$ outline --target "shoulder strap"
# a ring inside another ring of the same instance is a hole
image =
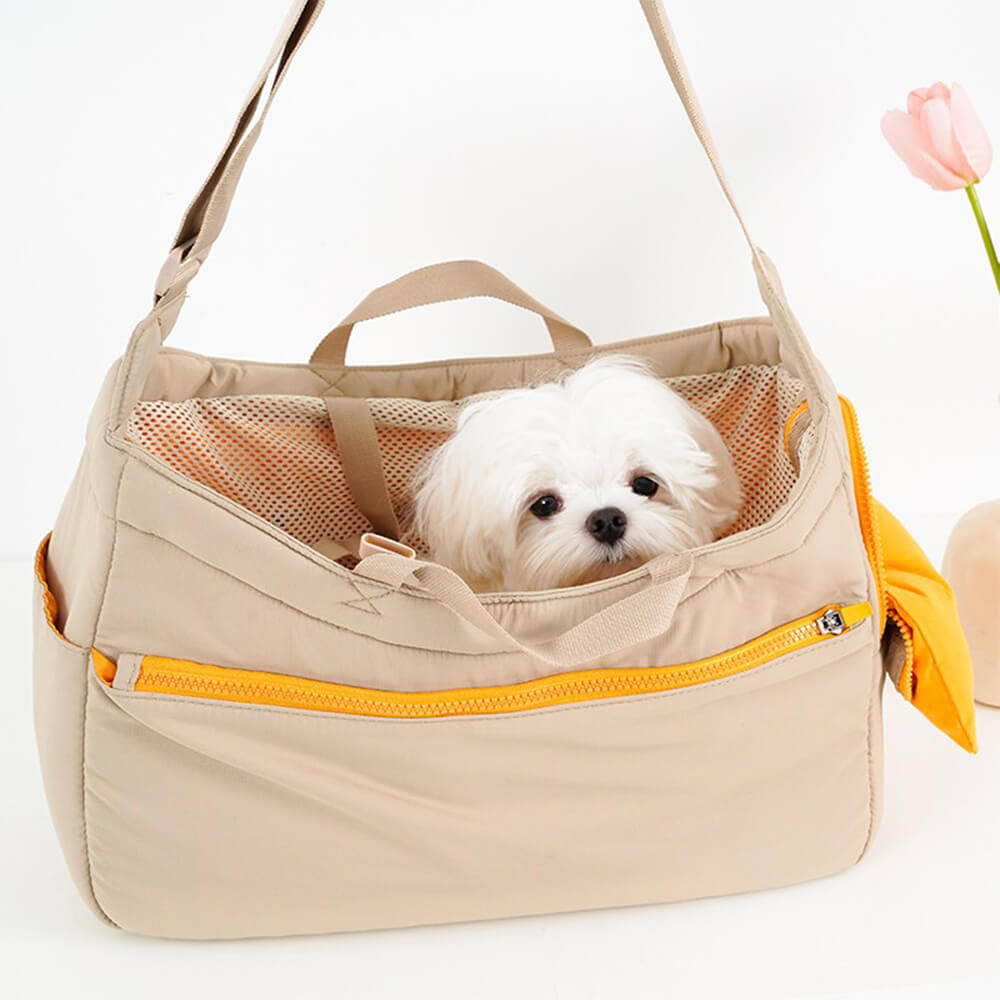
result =
[[[640,4],[666,68],[695,133],[706,153],[714,173],[746,239],[754,259],[758,261],[758,250],[740,210],[722,166],[716,146],[682,57],[674,34],[668,20],[661,0],[640,0]]]
[[[156,284],[153,309],[135,330],[120,371],[112,421],[117,427],[134,404],[157,351],[176,321],[186,288],[200,268],[222,230],[240,178],[276,94],[292,60],[324,6],[324,0],[295,0],[289,15],[242,108],[227,143],[210,174],[188,208]],[[639,1],[669,74],[697,136],[748,243],[764,301],[774,318],[789,356],[800,370],[808,395],[813,399],[817,420],[827,411],[825,397],[813,375],[817,364],[789,309],[772,264],[754,243],[723,170],[718,153],[684,65],[661,0]]]
[[[158,299],[170,297],[178,288],[191,280],[221,232],[247,160],[258,139],[275,95],[296,52],[322,10],[325,0],[297,0],[292,9],[240,112],[229,139],[212,170],[187,210],[157,283],[156,294]],[[735,199],[664,9],[662,0],[639,0],[664,63],[697,137],[702,145],[725,196],[735,215],[756,262],[760,263],[759,253]]]
[[[322,10],[325,0],[296,0],[249,92],[224,148],[212,169],[185,213],[171,249],[158,277],[154,293],[157,301],[169,298],[191,280],[223,229],[237,186],[250,154],[258,139],[275,96],[297,51]]]

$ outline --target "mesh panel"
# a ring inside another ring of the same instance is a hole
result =
[[[176,471],[207,486],[311,546],[323,538],[344,539],[370,528],[347,489],[333,432],[323,399],[302,396],[259,395],[138,403],[130,418],[126,436]],[[667,383],[714,424],[731,452],[744,494],[744,507],[731,533],[766,523],[785,502],[798,476],[784,448],[785,423],[802,398],[800,383],[779,367],[746,365],[723,372],[673,378]],[[379,398],[369,400],[389,491],[401,523],[408,523],[411,506],[410,485],[417,467],[452,431],[459,402],[427,402],[397,398]],[[808,432],[801,438],[799,467],[813,438]],[[418,538],[405,539],[420,551],[426,551]]]
[[[310,545],[326,537],[341,538],[366,530],[369,525],[356,507],[347,488],[326,407],[321,399],[295,396],[236,396],[176,402],[139,402],[129,420],[127,436],[176,471],[207,486]]]
[[[741,366],[724,372],[682,377],[668,380],[673,389],[710,420],[719,432],[732,456],[743,492],[744,507],[728,535],[766,523],[786,501],[797,479],[797,473],[785,449],[785,426],[792,412],[804,398],[800,383],[781,368],[766,366]]]

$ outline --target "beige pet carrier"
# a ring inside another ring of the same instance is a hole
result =
[[[213,359],[161,347],[216,237],[276,89],[323,3],[298,1],[211,175],[189,209],[157,286],[155,303],[99,393],[77,477],[37,561],[35,645],[36,723],[46,789],[62,846],[79,891],[100,918],[137,933],[198,938],[291,934],[394,926],[672,900],[776,886],[833,873],[858,861],[872,839],[881,801],[880,687],[885,664],[899,689],[964,746],[974,746],[967,663],[947,590],[871,497],[856,428],[794,321],[770,262],[749,243],[769,315],[600,347],[492,269],[469,261],[423,269],[374,292],[298,367]],[[726,538],[606,581],[557,591],[476,595],[452,573],[427,561],[420,539],[406,532],[413,469],[449,432],[460,400],[563,370],[608,351],[638,354],[716,425],[734,456],[746,499],[740,521]],[[343,363],[353,324],[408,307],[476,295],[496,296],[542,316],[554,354],[370,369]],[[725,193],[731,195],[658,0],[642,0],[657,46]]]

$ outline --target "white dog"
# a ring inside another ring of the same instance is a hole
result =
[[[456,571],[477,591],[550,589],[595,581],[633,569],[654,556],[707,544],[737,519],[742,493],[729,453],[714,427],[636,359],[618,356],[594,360],[561,380],[504,392],[469,403],[460,412],[455,433],[431,457],[419,476],[415,501],[415,528],[428,544],[432,559]]]

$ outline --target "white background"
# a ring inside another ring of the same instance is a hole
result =
[[[888,691],[886,819],[870,856],[840,878],[755,896],[616,912],[318,939],[199,946],[139,940],[98,927],[75,899],[46,817],[30,730],[28,556],[53,519],[80,452],[84,422],[101,377],[147,308],[152,282],[183,209],[210,166],[285,9],[284,0],[111,0],[33,5],[0,0],[0,278],[4,307],[0,380],[4,487],[0,496],[0,608],[12,653],[0,727],[6,784],[0,820],[0,992],[13,996],[95,995],[582,996],[959,996],[997,996],[995,913],[1000,912],[1000,715],[980,711],[982,754],[967,759]],[[297,60],[246,175],[227,229],[197,283],[172,343],[221,355],[297,362],[369,289],[415,267],[458,256],[486,259],[602,342],[760,312],[745,246],[686,123],[636,4],[601,0],[384,0],[377,4],[333,2]],[[667,6],[754,234],[779,265],[794,308],[839,388],[857,403],[879,494],[938,560],[953,522],[968,506],[1000,494],[1000,308],[963,194],[937,195],[910,178],[882,141],[877,120],[912,87],[939,79],[963,81],[1000,144],[1000,7],[991,0],[843,0],[835,5],[791,0],[673,0]],[[428,309],[359,328],[351,359],[383,362],[544,348],[538,320],[491,301]],[[980,190],[1000,236],[1000,166]]]

